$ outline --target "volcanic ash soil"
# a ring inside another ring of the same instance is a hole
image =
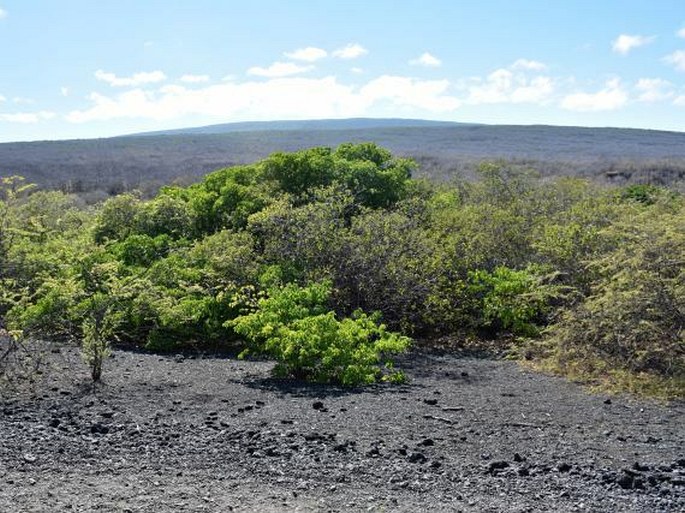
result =
[[[642,512],[685,511],[685,403],[662,404],[632,398],[597,395],[564,380],[524,370],[513,362],[465,357],[432,351],[415,351],[400,362],[411,381],[405,385],[381,385],[353,390],[270,378],[271,363],[202,356],[162,356],[117,350],[106,363],[102,385],[89,385],[88,374],[75,349],[48,350],[41,381],[30,390],[6,390],[0,404],[0,512],[92,511],[111,512],[252,511],[256,512],[373,511]]]

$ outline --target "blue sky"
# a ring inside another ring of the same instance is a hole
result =
[[[366,117],[400,117],[500,124],[540,124],[629,127],[685,131],[685,3],[681,0],[267,0],[0,0],[0,141],[102,137],[150,130],[252,120]]]

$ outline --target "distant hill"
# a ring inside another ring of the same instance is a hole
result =
[[[474,126],[473,124],[439,121],[395,118],[349,118],[347,119],[297,120],[241,122],[218,124],[205,126],[139,133],[133,136],[183,135],[188,134],[220,134],[238,132],[273,131],[329,130],[360,130],[376,128],[401,127],[407,128],[412,127],[439,127]]]
[[[257,160],[277,151],[292,151],[315,146],[334,147],[344,142],[374,141],[399,155],[415,158],[420,166],[417,175],[442,180],[458,177],[471,177],[475,168],[484,160],[502,159],[535,168],[543,175],[565,175],[589,177],[618,183],[645,182],[682,186],[685,182],[685,133],[629,129],[534,126],[475,125],[414,120],[386,120],[352,119],[348,120],[294,121],[266,123],[241,123],[102,139],[0,144],[0,176],[19,174],[44,187],[57,187],[70,191],[90,194],[90,201],[131,188],[139,188],[150,194],[162,185],[177,181],[188,183],[215,169]]]

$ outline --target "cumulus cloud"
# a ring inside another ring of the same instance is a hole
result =
[[[648,36],[634,35],[620,34],[612,43],[612,49],[613,51],[622,55],[627,55],[632,49],[647,45],[655,40],[655,36]]]
[[[129,77],[119,77],[112,73],[101,70],[97,70],[95,73],[95,79],[108,83],[112,86],[117,87],[133,87],[141,85],[160,82],[166,80],[166,76],[162,71],[142,72],[136,73]]]
[[[624,106],[628,101],[628,95],[621,85],[619,79],[613,79],[606,82],[604,88],[597,92],[593,93],[586,93],[582,92],[578,93],[570,94],[564,97],[561,103],[561,107],[567,110],[583,112],[590,112],[616,110]]]
[[[219,119],[242,119],[247,120],[329,118],[350,117],[368,115],[369,109],[380,108],[441,112],[449,112],[459,107],[460,103],[458,99],[448,94],[449,82],[445,80],[429,81],[397,76],[385,75],[372,80],[360,87],[343,84],[334,77],[315,78],[294,77],[276,78],[265,81],[228,82],[192,89],[177,85],[167,85],[155,91],[144,90],[137,88],[111,96],[93,93],[88,97],[91,105],[87,108],[70,112],[65,118],[73,123],[129,118],[160,120],[179,119],[185,116],[204,116]]]
[[[673,66],[676,70],[681,71],[685,71],[685,50],[678,50],[663,58],[663,61]]]
[[[428,52],[422,53],[422,55],[415,59],[410,60],[409,63],[411,65],[429,67],[439,67],[442,65],[442,61]]]
[[[180,77],[181,82],[188,83],[205,83],[210,81],[209,75],[203,74],[204,75],[185,74]]]
[[[362,56],[368,53],[368,50],[362,46],[356,43],[352,43],[336,50],[331,54],[335,57],[343,59],[354,59]]]
[[[0,7],[0,19],[6,18],[7,16],[7,11]]]
[[[678,37],[683,38],[685,38],[685,27],[683,27],[676,33]]]
[[[321,59],[325,58],[328,54],[326,50],[320,48],[314,47],[304,47],[296,50],[292,52],[286,52],[284,55],[289,58],[294,60],[298,60],[308,62],[314,62]]]
[[[471,84],[467,87],[468,91],[467,102],[473,104],[518,103],[532,103],[543,104],[549,101],[554,91],[554,81],[549,77],[541,75],[530,77],[526,73],[516,72],[511,69],[501,68],[489,74],[485,79],[479,78],[472,79]]]
[[[536,71],[543,71],[548,67],[543,63],[538,61],[525,59],[518,59],[511,65],[511,69],[515,70]]]
[[[259,67],[252,67],[247,70],[248,75],[258,76],[272,78],[284,77],[303,73],[311,70],[314,66],[303,66],[289,62],[276,62],[267,68]]]
[[[0,120],[8,122],[26,124],[30,124],[37,123],[44,120],[48,120],[54,118],[56,114],[50,111],[39,111],[37,112],[4,113],[0,114]]]
[[[381,101],[390,101],[399,106],[405,106],[428,110],[432,112],[449,112],[459,107],[462,103],[456,98],[446,94],[450,83],[446,80],[419,80],[406,77],[385,75],[371,81],[361,88],[359,96],[367,103],[371,104]]]
[[[667,100],[673,96],[673,84],[666,80],[658,78],[641,78],[635,85],[635,89],[639,92],[638,101],[650,103]]]

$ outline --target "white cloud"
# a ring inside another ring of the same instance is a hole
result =
[[[102,70],[97,70],[95,73],[95,79],[106,82],[115,87],[134,87],[144,84],[155,83],[166,80],[166,76],[162,71],[142,72],[136,73],[130,77],[118,77],[113,73],[106,72]]]
[[[6,18],[7,16],[7,11],[1,8],[0,9],[0,19]]]
[[[0,96],[0,102],[5,102],[7,100],[5,96],[1,95]]]
[[[561,107],[568,110],[583,112],[589,112],[615,110],[624,106],[628,101],[628,94],[622,87],[618,79],[613,79],[606,82],[604,88],[595,93],[576,93],[565,96],[561,103]]]
[[[538,61],[525,59],[518,59],[512,64],[510,68],[514,70],[539,71],[543,71],[548,67],[543,63]]]
[[[31,105],[35,104],[35,100],[31,98],[17,96],[12,98],[12,102],[19,105]]]
[[[210,81],[209,75],[202,75],[184,74],[180,79],[181,82],[190,83],[205,83]]]
[[[673,97],[673,84],[666,80],[658,78],[640,78],[635,86],[636,90],[640,93],[637,99],[642,102],[652,103],[669,99]]]
[[[676,33],[678,37],[683,38],[685,38],[685,27],[683,27]]]
[[[668,64],[672,65],[676,70],[681,71],[685,71],[685,50],[678,50],[663,58],[662,60]]]
[[[350,70],[352,73],[359,74],[363,73],[364,71],[362,68],[358,67],[352,67]]]
[[[60,91],[61,95],[65,97],[69,96],[70,92],[69,88],[65,86],[60,87]]]
[[[621,34],[612,43],[612,50],[617,53],[624,55],[627,55],[632,49],[644,46],[654,41],[655,36],[649,36],[633,35]]]
[[[681,96],[676,97],[673,102],[674,105],[681,107],[685,107],[685,95],[681,95]]]
[[[461,102],[455,97],[445,94],[450,83],[446,80],[423,81],[406,77],[385,75],[371,81],[360,89],[360,96],[367,102],[372,103],[388,100],[399,106],[413,107],[428,110],[432,112],[446,112],[454,110],[460,106]]]
[[[415,59],[410,60],[409,63],[411,65],[429,67],[439,67],[442,65],[442,61],[431,54],[425,51],[422,55]]]
[[[52,119],[57,115],[53,112],[47,111],[41,111],[37,112],[28,112],[12,113],[0,114],[0,121],[12,122],[13,123],[30,124],[37,123],[40,121]]]
[[[433,113],[450,112],[459,107],[460,103],[458,99],[448,94],[449,81],[428,81],[396,76],[381,76],[360,87],[340,83],[334,76],[322,78],[286,77],[263,81],[229,82],[192,89],[168,85],[156,91],[133,89],[110,97],[94,92],[89,97],[91,105],[87,108],[70,112],[66,117],[69,122],[76,123],[111,120],[121,118],[161,120],[180,119],[186,116],[202,116],[213,119],[254,120],[283,119],[342,118],[368,115],[372,113],[384,113],[395,112],[400,108],[409,113],[429,111]]]
[[[334,56],[343,59],[354,59],[362,56],[368,53],[368,50],[362,46],[356,43],[352,43],[340,48],[335,50],[332,54]]]
[[[324,49],[313,47],[307,47],[298,49],[292,52],[286,52],[284,55],[289,58],[294,60],[298,60],[308,62],[314,62],[321,59],[326,57],[328,54]]]
[[[549,101],[554,91],[554,82],[550,77],[539,75],[531,78],[524,73],[516,73],[510,69],[500,68],[491,73],[484,79],[478,78],[472,79],[472,84],[468,86],[468,92],[467,103],[474,104],[517,103],[530,103],[543,104]]]
[[[286,62],[276,62],[267,68],[257,67],[252,67],[247,70],[248,75],[260,76],[270,78],[284,77],[303,73],[311,70],[314,66],[302,66],[294,63]]]

